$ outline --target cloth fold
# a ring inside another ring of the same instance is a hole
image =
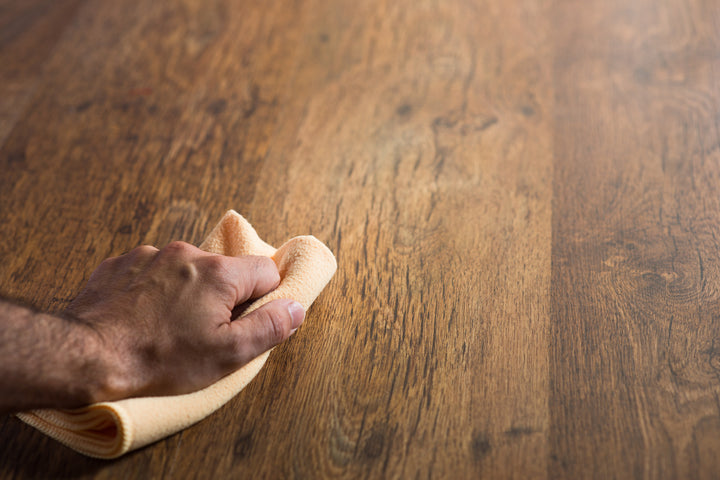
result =
[[[36,410],[17,414],[18,418],[74,450],[91,457],[107,459],[115,458],[175,433],[196,423],[211,414],[240,392],[258,373],[269,356],[270,351],[262,354],[238,370],[202,390],[188,394],[173,396],[132,398],[113,402],[103,402],[72,410]],[[209,252],[230,256],[253,255],[271,256],[276,263],[282,279],[278,288],[253,302],[244,313],[245,315],[275,299],[288,298],[296,300],[307,310],[337,270],[335,256],[327,247],[313,236],[301,236],[292,238],[277,250],[260,239],[251,225],[235,211],[229,210],[199,247]]]

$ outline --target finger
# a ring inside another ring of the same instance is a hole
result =
[[[280,299],[269,303],[230,324],[231,332],[236,357],[239,365],[246,363],[285,340],[302,324],[305,314],[303,307],[298,302],[288,299]]]
[[[209,284],[216,284],[227,289],[231,295],[231,308],[250,299],[257,298],[273,290],[279,285],[280,277],[277,267],[271,258],[262,256],[229,257],[220,255],[209,255],[197,259],[196,263],[199,271],[204,273]]]

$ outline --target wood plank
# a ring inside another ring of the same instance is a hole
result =
[[[717,261],[720,209],[718,204],[720,80],[718,76],[720,37],[717,29],[718,9],[712,2],[606,2],[586,4],[563,2],[556,7],[556,23],[568,26],[557,31],[555,86],[557,95],[554,174],[553,235],[550,469],[550,478],[713,478],[717,475],[720,444],[716,342],[720,335]]]
[[[253,432],[253,456],[232,466],[232,475],[323,477],[337,475],[368,478],[465,477],[506,474],[519,478],[544,475],[547,422],[547,333],[549,316],[551,151],[549,65],[544,43],[547,30],[535,22],[544,12],[490,4],[494,11],[465,2],[422,3],[412,2],[318,2],[313,8],[276,137],[259,177],[252,210],[260,213],[258,226],[278,238],[310,228],[338,254],[339,275],[314,308],[315,319],[284,350],[292,359],[292,372],[279,362],[269,366],[273,383],[292,377],[293,389],[268,390],[271,383],[256,382],[250,389],[265,408],[259,417],[242,404],[238,418],[244,430]],[[201,470],[214,468],[209,458]]]

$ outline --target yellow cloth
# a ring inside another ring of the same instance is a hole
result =
[[[176,396],[133,398],[119,401],[98,403],[74,410],[38,410],[17,414],[20,419],[80,453],[97,458],[115,458],[182,430],[205,418],[227,402],[243,389],[258,373],[269,356],[269,350],[236,371],[203,390],[188,394]],[[230,256],[251,255],[271,256],[280,270],[281,282],[277,289],[258,299],[247,308],[246,314],[275,299],[288,298],[298,300],[307,310],[334,274],[337,266],[332,252],[312,235],[292,238],[277,250],[262,241],[249,223],[235,211],[229,210],[199,248],[207,251]]]

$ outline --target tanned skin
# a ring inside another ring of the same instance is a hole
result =
[[[93,272],[86,286],[63,313],[50,315],[0,299],[0,415],[36,408],[67,408],[137,396],[183,394],[206,387],[289,337],[303,322],[305,312],[300,304],[291,300],[275,300],[236,321],[235,316],[242,305],[275,289],[281,280],[274,262],[266,257],[228,257],[206,253],[186,243],[174,242],[160,250],[150,246],[139,247],[124,255],[106,260]]]

